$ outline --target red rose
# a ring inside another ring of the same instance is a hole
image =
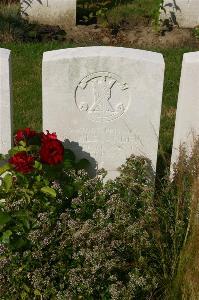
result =
[[[24,135],[23,130],[18,130],[14,138],[15,142],[16,143],[17,143],[22,140],[24,139]]]
[[[33,171],[33,167],[35,159],[33,156],[29,155],[25,152],[20,152],[16,154],[9,159],[9,162],[14,168],[17,172],[24,173],[24,174],[29,173]]]
[[[50,139],[46,139],[44,143],[43,141],[40,151],[40,157],[42,162],[46,164],[53,165],[61,163],[63,161],[64,153],[64,148],[61,142],[61,141],[58,140],[53,138],[54,139],[48,138]]]
[[[37,133],[29,128],[25,128],[24,130],[18,130],[16,134],[14,139],[16,144],[20,142],[21,140],[25,140],[33,137],[37,135]]]
[[[49,133],[48,129],[46,134],[42,133],[41,135],[41,139],[42,143],[50,140],[57,140],[57,136],[56,133]]]

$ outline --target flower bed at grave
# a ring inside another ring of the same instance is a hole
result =
[[[73,299],[146,299],[165,291],[165,280],[171,282],[173,268],[183,243],[187,224],[187,208],[190,190],[188,185],[184,184],[184,189],[180,203],[185,203],[180,216],[176,215],[176,206],[182,186],[178,177],[177,184],[167,185],[160,199],[153,200],[154,186],[150,161],[144,158],[131,156],[121,168],[121,175],[113,181],[103,183],[104,172],[92,179],[82,167],[88,164],[86,160],[76,161],[74,153],[64,148],[55,133],[38,133],[27,128],[17,132],[14,138],[15,145],[3,159],[8,161],[0,169],[1,173],[5,173],[0,188],[0,299],[4,300],[25,299],[54,299],[58,300]],[[174,253],[169,249],[174,249],[173,244],[177,247]]]
[[[46,133],[33,131],[29,128],[25,128],[24,130],[19,130],[14,137],[14,146],[7,155],[1,157],[8,162],[0,168],[0,174],[2,174],[9,171],[9,172],[3,179],[3,187],[6,187],[7,193],[13,186],[13,184],[21,184],[21,182],[26,182],[29,187],[31,185],[33,190],[37,190],[45,193],[51,193],[51,196],[56,196],[56,192],[52,187],[54,182],[56,181],[60,184],[66,184],[65,171],[69,169],[73,169],[76,170],[89,164],[87,160],[83,159],[76,163],[75,156],[72,151],[64,148],[61,141],[57,139],[56,133],[50,133],[47,131]]]

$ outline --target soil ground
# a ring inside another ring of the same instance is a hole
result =
[[[192,29],[182,29],[175,27],[170,31],[166,31],[156,30],[153,26],[145,25],[138,25],[133,28],[129,28],[124,26],[123,28],[104,28],[97,25],[90,25],[86,26],[82,25],[78,25],[66,33],[66,40],[69,42],[73,42],[76,44],[94,45],[92,44],[101,45],[111,45],[116,46],[120,45],[130,47],[141,48],[145,47],[162,48],[181,47],[186,46],[191,46],[195,47],[199,46],[199,41],[194,35]]]

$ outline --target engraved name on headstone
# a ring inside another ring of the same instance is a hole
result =
[[[147,156],[151,161],[155,171],[156,165],[163,84],[164,70],[164,61],[161,54],[140,50],[111,47],[87,47],[81,48],[52,51],[44,53],[43,62],[43,130],[47,129],[57,132],[58,136],[64,141],[66,146],[74,150],[79,158],[86,157],[90,160],[94,169],[105,168],[108,172],[108,178],[115,178],[118,174],[117,170],[131,154]]]
[[[11,82],[10,61],[10,50],[0,48],[0,153],[5,154],[6,154],[11,147],[12,135],[12,95],[11,88],[12,90]]]

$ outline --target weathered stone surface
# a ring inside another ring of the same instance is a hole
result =
[[[0,153],[5,154],[6,154],[11,147],[12,133],[12,104],[11,97],[12,99],[11,90],[11,82],[10,61],[10,50],[0,48]]]
[[[64,141],[66,146],[74,150],[79,158],[85,157],[90,159],[93,168],[98,169],[104,167],[108,172],[108,178],[115,178],[118,174],[117,168],[132,154],[145,156],[151,160],[155,171],[156,165],[163,84],[164,70],[164,61],[161,54],[140,50],[111,47],[86,47],[53,51],[44,53],[43,62],[43,129],[57,132],[59,138]]]
[[[189,153],[190,152],[196,137],[199,133],[199,52],[193,52],[184,54],[182,66],[182,71],[181,75],[179,95],[176,116],[175,128],[174,135],[172,155],[171,162],[171,172],[172,170],[173,163],[177,162],[179,155],[179,147],[182,145],[186,147]]]
[[[37,22],[41,24],[52,25],[58,25],[64,28],[70,27],[71,26],[75,26],[76,22],[76,0],[21,0],[21,8],[22,16],[26,18],[31,22]]]
[[[164,20],[167,19],[169,20],[180,27],[185,28],[194,28],[194,27],[199,25],[199,1],[197,0],[164,0],[163,6],[163,10],[161,10],[161,12],[160,19]]]

